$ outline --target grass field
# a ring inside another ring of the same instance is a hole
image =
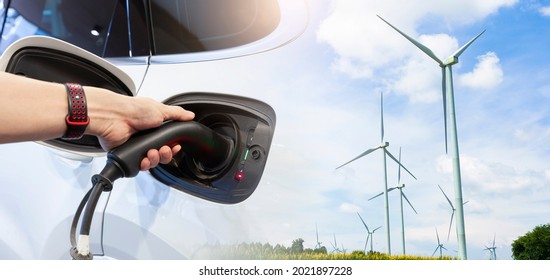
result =
[[[350,253],[344,252],[327,252],[325,247],[314,249],[304,249],[296,239],[292,247],[287,247],[280,245],[273,246],[269,244],[253,243],[243,243],[235,245],[221,245],[209,246],[209,251],[214,252],[213,256],[217,259],[238,260],[455,260],[458,258],[447,256],[437,257],[425,256],[403,255],[390,255],[378,252],[372,252],[354,251]]]

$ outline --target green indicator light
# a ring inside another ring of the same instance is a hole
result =
[[[247,149],[245,153],[244,160],[245,161],[246,161],[249,153],[249,149]]]

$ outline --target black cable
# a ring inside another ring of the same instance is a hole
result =
[[[89,188],[91,189],[86,193],[76,211],[72,222],[70,234],[70,239],[72,247],[76,247],[77,245],[76,235],[76,231],[81,214],[89,198],[93,188]]]
[[[85,207],[80,229],[80,235],[88,235],[89,237],[92,221],[93,215],[101,194],[103,191],[103,185],[100,181],[93,186],[92,190]]]
[[[83,255],[78,250],[78,242],[76,236],[76,229],[82,213],[84,211],[80,228],[80,235],[89,236],[92,222],[93,215],[101,194],[104,191],[108,191],[112,190],[112,182],[100,174],[92,176],[93,187],[85,194],[75,214],[71,228],[70,237],[72,247],[70,252],[72,257],[75,259],[91,259],[92,257],[91,253]]]

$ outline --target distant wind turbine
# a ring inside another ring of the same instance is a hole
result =
[[[439,184],[438,186],[439,188],[443,194],[450,205],[452,212],[450,220],[448,235],[448,240],[449,240],[452,224],[453,222],[454,214],[456,210],[456,209],[451,201],[443,190]]]
[[[335,253],[339,253],[343,251],[339,249],[338,246],[336,239],[335,233],[334,235],[334,245],[331,241],[331,244],[333,247],[332,253],[337,252]]]
[[[451,230],[454,216],[456,209],[453,204],[449,198],[443,190],[439,184],[438,186],[439,188],[445,197],[449,204],[451,208],[452,212],[450,220],[450,222],[448,234],[448,241],[449,239]],[[464,205],[466,204],[470,201],[467,201],[462,204]]]
[[[441,243],[438,235],[437,228],[436,229],[435,228],[436,232],[436,233],[438,245],[432,255],[432,258],[439,249],[440,255],[440,259],[443,255],[442,254],[442,249],[447,250]]]
[[[316,239],[317,243],[314,249],[318,249],[319,248],[320,250],[321,246],[321,241],[320,243],[319,238],[317,225],[316,223]]]
[[[485,246],[486,249],[483,250],[488,250],[490,254],[490,260],[497,260],[496,252],[496,248],[495,243],[496,234],[495,233],[494,238],[491,247]]]
[[[398,168],[398,181],[397,186],[388,189],[388,193],[389,192],[395,189],[399,189],[400,193],[400,205],[401,215],[402,237],[402,242],[403,254],[406,254],[405,243],[405,234],[404,219],[403,202],[403,198],[405,199],[415,213],[418,214],[417,212],[411,203],[406,196],[403,191],[405,184],[401,183],[401,175],[400,177],[401,169],[401,165],[399,165]],[[384,193],[380,193],[370,198],[369,201],[383,194]],[[399,154],[399,162],[401,162],[401,149],[400,147]]]
[[[453,83],[452,72],[452,65],[457,64],[459,56],[478,38],[486,31],[483,31],[465,44],[445,60],[441,60],[436,56],[432,50],[415,40],[392,25],[380,16],[377,16],[382,20],[412,43],[427,55],[438,63],[442,70],[442,87],[443,107],[445,131],[445,141],[446,153],[448,149],[447,146],[447,92],[449,95],[450,118],[451,130],[452,160],[455,195],[455,200],[457,207],[457,232],[459,255],[460,259],[467,259],[465,231],[462,195],[461,175],[460,168],[459,152],[455,108]]]
[[[381,226],[380,226],[375,229],[371,231],[369,229],[367,225],[363,219],[362,219],[361,215],[357,212],[357,216],[358,215],[367,231],[367,236],[364,248],[365,255],[367,253],[366,249],[369,239],[371,240],[370,251],[373,252],[373,235],[375,231],[381,228]]]
[[[381,144],[377,147],[369,149],[353,159],[337,167],[336,170],[354,161],[375,151],[379,149],[383,149],[383,157],[384,179],[385,184],[384,187],[384,198],[385,218],[385,222],[387,238],[387,252],[390,256],[391,252],[390,228],[389,217],[389,209],[388,198],[387,191],[388,193],[387,179],[386,156],[388,156],[409,173],[412,177],[416,179],[416,177],[397,160],[388,150],[389,142],[384,142],[384,132],[383,109],[383,95],[381,91]]]

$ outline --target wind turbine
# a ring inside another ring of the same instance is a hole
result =
[[[366,248],[370,237],[371,242],[370,251],[373,252],[373,233],[377,230],[381,228],[381,226],[378,227],[372,231],[370,231],[367,225],[364,221],[359,213],[357,211],[357,214],[361,220],[363,224],[367,231],[367,238],[365,244],[364,251],[366,254]]]
[[[399,165],[398,168],[398,182],[396,186],[389,189],[388,188],[388,192],[389,192],[395,189],[399,189],[400,193],[400,204],[401,216],[402,236],[402,240],[403,254],[406,254],[405,243],[405,234],[404,219],[403,202],[403,198],[404,198],[416,214],[418,214],[417,212],[411,203],[406,196],[403,191],[405,184],[401,183],[401,175],[400,177],[401,171],[401,165]],[[370,198],[369,201],[383,194],[384,193],[380,193]],[[399,162],[401,162],[401,149],[400,147],[399,154]]]
[[[390,225],[389,220],[389,209],[388,198],[387,191],[388,193],[387,178],[386,155],[393,159],[396,163],[407,171],[412,177],[416,179],[416,177],[397,160],[388,150],[389,142],[384,142],[384,133],[383,110],[383,95],[381,91],[381,144],[378,146],[367,150],[359,155],[353,159],[343,164],[336,168],[336,170],[354,161],[375,151],[382,148],[383,154],[384,180],[385,183],[384,188],[384,198],[385,218],[385,222],[387,238],[387,252],[390,256],[391,254]]]
[[[336,238],[334,233],[334,245],[331,241],[331,245],[333,246],[332,254],[333,253],[335,252],[338,253],[343,252],[338,248]]]
[[[448,234],[448,241],[449,239],[451,230],[454,214],[456,210],[456,209],[453,204],[449,198],[439,185],[438,186],[439,188],[445,197],[449,204],[451,208],[452,212],[450,220],[450,222]],[[462,204],[464,205],[466,204],[470,201],[467,201]]]
[[[382,20],[412,43],[427,55],[438,63],[442,70],[442,87],[443,107],[445,131],[445,141],[446,153],[448,149],[447,144],[447,99],[449,103],[451,126],[452,161],[455,195],[455,200],[457,207],[457,232],[459,255],[460,259],[467,259],[466,244],[462,195],[462,191],[460,165],[459,154],[454,95],[452,72],[452,65],[457,64],[459,56],[478,38],[486,31],[484,30],[460,48],[445,60],[440,60],[430,49],[404,33],[379,16],[378,17]],[[450,98],[447,98],[447,91]]]
[[[317,243],[314,249],[318,249],[319,248],[320,250],[321,246],[321,242],[319,242],[318,230],[317,223],[316,225],[316,239]]]
[[[438,186],[439,188],[443,194],[450,205],[452,210],[452,214],[451,215],[449,228],[448,235],[448,240],[449,240],[452,224],[454,216],[456,209],[451,201],[446,194],[438,184]]]
[[[435,254],[439,249],[440,255],[440,259],[442,256],[442,249],[447,250],[441,243],[438,235],[437,228],[436,229],[435,228],[436,232],[436,233],[438,245],[434,251],[432,255],[432,258]]]
[[[496,254],[496,248],[495,243],[496,233],[495,235],[491,247],[485,246],[486,249],[483,250],[488,250],[490,254],[490,260],[495,260],[497,259]]]

